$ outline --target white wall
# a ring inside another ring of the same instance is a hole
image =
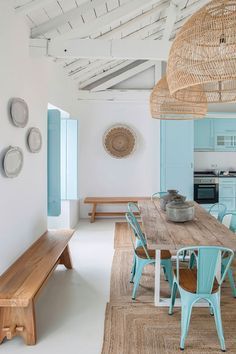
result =
[[[195,152],[194,155],[194,169],[197,170],[210,170],[214,169],[221,170],[227,170],[236,171],[236,152]]]
[[[41,59],[33,59],[29,57],[28,48],[29,31],[22,16],[15,16],[13,0],[0,0],[0,46],[1,50],[0,63],[0,152],[1,158],[5,149],[10,145],[16,145],[22,147],[24,154],[24,166],[20,175],[13,179],[6,178],[0,170],[0,218],[1,222],[0,243],[0,273],[4,270],[41,234],[47,229],[47,176],[46,172],[47,116],[47,107],[48,101],[75,115],[77,102],[74,88],[69,79],[66,79],[62,69],[54,63]],[[30,113],[28,126],[23,129],[14,127],[9,120],[8,105],[10,97],[20,97],[25,99],[28,104]],[[26,148],[25,139],[27,131],[31,126],[36,126],[41,130],[43,137],[43,148],[39,154],[30,154]]]
[[[79,190],[81,199],[88,196],[149,196],[155,191],[159,190],[160,183],[159,170],[159,121],[150,118],[149,105],[136,102],[117,102],[81,101],[79,106],[80,130],[79,163]],[[116,159],[107,154],[104,149],[102,140],[104,132],[115,123],[123,123],[127,124],[134,129],[138,137],[138,144],[137,149],[134,154],[127,158],[123,159]],[[87,217],[87,211],[92,207],[86,207],[81,200],[80,211],[81,217]],[[117,211],[117,205],[112,208]]]

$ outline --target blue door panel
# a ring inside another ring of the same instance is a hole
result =
[[[48,216],[59,216],[61,213],[61,118],[59,110],[48,110]]]
[[[193,135],[193,121],[161,121],[161,190],[164,191],[170,189],[177,189],[182,194],[192,201],[193,198],[193,144],[194,140]]]

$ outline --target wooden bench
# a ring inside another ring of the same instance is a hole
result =
[[[10,266],[0,278],[0,344],[4,338],[10,339],[18,335],[22,336],[27,345],[34,345],[36,342],[35,304],[35,302],[41,290],[58,264],[64,264],[67,269],[71,269],[72,265],[69,252],[68,243],[73,234],[74,230],[59,230],[55,231],[49,231],[44,234]]]
[[[124,216],[126,212],[97,212],[96,209],[98,204],[126,204],[129,202],[137,203],[139,199],[140,200],[151,199],[147,197],[88,197],[84,199],[84,203],[87,204],[93,204],[92,211],[87,215],[91,216],[90,222],[92,223],[94,222],[96,217],[99,216]]]

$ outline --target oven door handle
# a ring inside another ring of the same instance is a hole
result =
[[[215,185],[198,185],[198,188],[214,188],[217,186]]]

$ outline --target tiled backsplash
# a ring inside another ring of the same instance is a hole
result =
[[[221,170],[236,170],[236,152],[207,152],[203,151],[205,152],[195,152],[194,155],[194,169],[197,170],[210,170],[214,169]]]

